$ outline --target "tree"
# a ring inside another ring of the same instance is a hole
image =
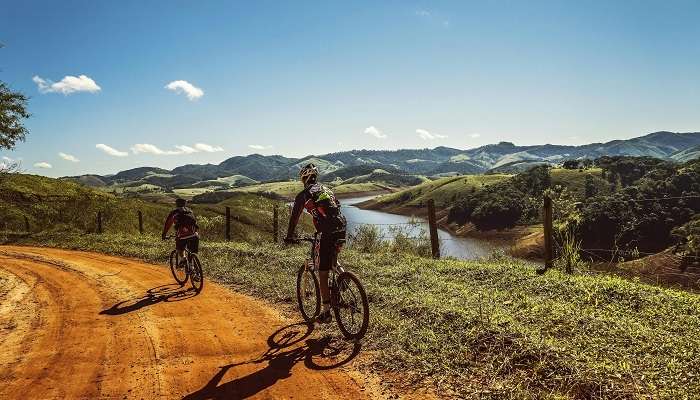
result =
[[[27,104],[28,98],[22,93],[12,91],[5,83],[0,81],[0,149],[13,149],[17,141],[23,141],[28,131],[23,124],[23,120],[29,118],[30,114],[27,110]]]

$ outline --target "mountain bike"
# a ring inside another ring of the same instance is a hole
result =
[[[203,273],[200,261],[196,253],[191,252],[186,245],[184,252],[185,254],[186,263],[181,266],[181,259],[178,251],[175,248],[170,254],[169,263],[172,274],[177,283],[184,287],[188,279],[189,279],[194,290],[198,293],[202,290],[204,282]],[[174,238],[172,235],[165,238],[170,239]]]
[[[353,273],[344,269],[336,259],[329,272],[330,305],[339,328],[342,333],[346,338],[355,340],[360,339],[366,334],[369,323],[369,308],[368,299],[364,288],[359,278]],[[319,261],[320,233],[316,233],[313,237],[306,237],[293,240],[294,243],[309,242],[311,246],[310,256],[299,269],[297,276],[296,292],[300,312],[307,323],[315,321],[320,313],[321,305],[320,286],[317,268]]]

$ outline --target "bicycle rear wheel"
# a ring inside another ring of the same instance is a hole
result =
[[[297,298],[300,312],[307,323],[313,322],[320,313],[320,288],[318,278],[314,272],[307,270],[306,266],[302,265],[299,270],[297,276]]]
[[[183,286],[186,282],[188,277],[185,268],[180,266],[180,259],[177,250],[173,250],[170,254],[169,262],[171,271],[173,276],[177,283]]]
[[[190,280],[193,288],[195,289],[196,293],[200,293],[203,288],[204,282],[203,272],[200,261],[197,256],[197,255],[192,253],[190,256]]]
[[[335,318],[342,333],[346,338],[355,340],[360,339],[366,334],[369,323],[369,306],[367,296],[359,278],[351,272],[346,271],[340,274],[337,279],[335,288],[333,307]]]

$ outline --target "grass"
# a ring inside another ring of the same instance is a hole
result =
[[[510,175],[495,174],[493,175],[465,175],[453,177],[447,177],[425,182],[419,185],[408,188],[398,192],[382,196],[377,199],[377,203],[388,206],[392,205],[409,206],[421,206],[427,203],[427,199],[433,199],[438,206],[449,204],[459,198],[461,194],[471,190],[478,190],[483,187],[499,182],[509,177]]]
[[[159,203],[144,201],[138,198],[125,198],[67,181],[32,175],[14,174],[0,177],[0,213],[8,230],[22,233],[25,229],[24,216],[28,218],[31,232],[43,230],[70,231],[76,234],[97,232],[97,213],[101,211],[103,231],[124,234],[138,234],[138,223],[137,212],[142,211],[144,229],[146,233],[157,234],[161,232],[165,218],[174,207],[174,200],[166,196],[156,196]],[[276,201],[254,194],[241,193],[241,194],[220,204],[210,205],[192,205],[202,232],[209,239],[223,239],[225,230],[225,206],[231,207],[232,221],[231,233],[234,239],[243,240],[253,240],[268,239],[272,237],[272,211],[275,204],[280,207],[280,221],[285,221],[287,211],[284,202]],[[309,224],[305,219],[302,224]]]
[[[554,269],[542,277],[535,274],[533,265],[505,257],[479,261],[434,260],[393,252],[361,253],[348,248],[340,257],[364,282],[370,298],[371,325],[362,347],[373,355],[373,367],[391,376],[399,376],[404,384],[428,385],[441,395],[465,398],[516,399],[602,399],[645,398],[674,399],[697,398],[700,386],[700,297],[689,293],[656,287],[608,275],[566,275]],[[295,274],[308,249],[300,246],[288,248],[265,242],[220,243],[204,241],[200,253],[207,276],[235,289],[274,303],[294,307]],[[42,245],[91,250],[134,257],[164,265],[171,244],[149,237],[118,235],[59,236],[47,234],[34,236],[25,240]]]

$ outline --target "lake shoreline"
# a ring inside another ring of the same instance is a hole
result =
[[[541,226],[518,226],[502,230],[479,231],[471,223],[460,226],[454,223],[447,223],[447,210],[438,210],[436,214],[439,228],[446,230],[456,237],[475,239],[491,243],[498,246],[506,247],[509,255],[530,260],[541,260],[543,256],[543,243],[544,239]],[[373,199],[369,199],[354,205],[365,210],[370,210],[411,217],[428,218],[427,207],[389,205],[385,205]]]

